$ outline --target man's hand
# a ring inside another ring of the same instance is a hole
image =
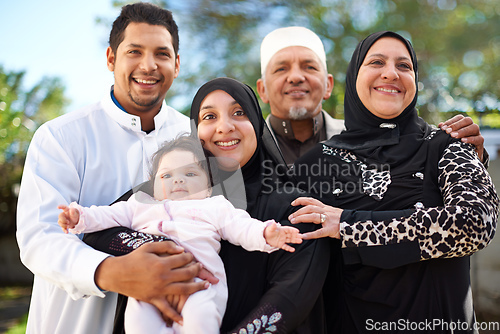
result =
[[[167,301],[171,307],[175,309],[177,313],[181,314],[181,312],[189,296],[190,295],[168,295],[167,297]],[[173,320],[169,318],[164,317],[164,319],[168,327],[171,327],[173,323]]]
[[[185,252],[172,241],[164,241],[145,244],[127,255],[106,258],[98,267],[95,274],[95,282],[101,289],[116,292],[151,304],[157,307],[165,318],[169,318],[177,322],[181,322],[182,318],[179,314],[168,302],[167,295],[188,295],[210,287],[207,281],[196,282],[192,281],[198,274],[201,268],[201,264],[193,262],[193,255]],[[170,256],[161,256],[165,254],[170,254]]]
[[[484,157],[484,137],[480,134],[480,130],[478,125],[474,123],[470,117],[465,117],[462,115],[457,115],[447,121],[437,124],[442,130],[447,132],[452,137],[461,139],[462,142],[467,143],[474,145],[480,161],[484,163],[483,159]]]
[[[180,314],[186,302],[189,295],[167,295],[166,297],[169,305],[174,309],[175,309],[178,314]],[[205,268],[203,266],[198,274],[198,278],[208,281],[211,284],[217,284],[220,280]],[[164,315],[164,319],[169,327],[172,325],[172,320]]]

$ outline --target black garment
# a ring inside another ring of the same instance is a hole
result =
[[[281,119],[271,114],[269,117],[269,123],[270,125],[287,164],[292,165],[295,161],[299,157],[316,145],[317,143],[328,139],[323,112],[319,112],[316,116],[311,119],[313,131],[313,133],[311,137],[302,142],[296,139],[290,120]]]
[[[328,333],[369,333],[370,319],[378,323],[402,321],[403,318],[416,323],[437,319],[450,319],[459,320],[471,324],[474,319],[471,296],[468,295],[470,286],[469,275],[469,256],[452,259],[436,259],[421,261],[421,252],[417,240],[380,246],[341,248],[339,240],[331,240],[332,245],[331,262],[324,289],[325,312],[328,320]],[[415,204],[420,202],[426,207],[443,206],[442,196],[437,184],[437,166],[445,145],[453,140],[443,132],[421,148],[428,155],[417,164],[413,173],[391,173],[391,184],[381,201],[367,195],[363,192],[359,165],[355,163],[349,164],[338,157],[322,153],[324,145],[320,144],[297,161],[304,172],[304,165],[317,166],[319,170],[330,171],[319,176],[315,175],[311,178],[303,174],[298,177],[299,184],[306,184],[312,182],[323,185],[330,184],[329,189],[342,189],[341,194],[320,192],[320,187],[313,195],[326,204],[345,209],[341,218],[342,222],[352,223],[370,220],[390,220],[409,216],[415,212]],[[413,175],[419,172],[425,175],[423,180]],[[441,147],[433,147],[438,141]],[[330,168],[333,164],[340,168]],[[420,190],[412,192],[412,188]],[[358,241],[363,242],[363,236]]]
[[[295,247],[295,253],[280,251],[269,254],[261,252],[249,252],[240,247],[224,241],[221,245],[220,255],[224,263],[227,277],[229,292],[228,304],[221,328],[221,332],[234,332],[238,333],[240,328],[244,328],[264,317],[270,318],[273,314],[280,314],[283,322],[277,324],[276,333],[324,333],[324,319],[322,313],[312,313],[308,316],[311,309],[317,301],[326,275],[328,257],[328,245],[324,240],[319,243],[306,242]],[[255,218],[263,220],[272,218],[278,221],[283,225],[289,225],[287,216],[296,210],[288,204],[302,194],[289,188],[283,190],[288,193],[280,194],[275,192],[269,195],[263,194],[259,196]],[[297,226],[303,231],[311,228]],[[297,326],[305,322],[296,332]],[[316,307],[321,311],[321,303]]]
[[[353,54],[346,78],[345,117],[346,131],[317,146],[296,161],[294,168],[299,186],[311,193],[325,204],[344,209],[341,218],[340,242],[333,239],[330,268],[323,292],[325,300],[329,333],[411,332],[438,333],[473,333],[471,325],[475,322],[470,288],[469,255],[485,246],[494,235],[498,206],[498,199],[488,175],[470,147],[431,127],[418,117],[415,107],[416,95],[411,103],[398,117],[388,120],[376,117],[362,105],[355,88],[358,71],[370,47],[381,37],[394,37],[404,42],[408,49],[416,72],[417,64],[412,47],[403,37],[391,32],[382,32],[370,36],[360,43]],[[439,326],[433,326],[435,321],[447,322]],[[475,243],[476,235],[480,242]]]
[[[272,253],[250,252],[224,241],[221,244],[220,254],[225,266],[229,292],[228,301],[220,332],[238,333],[240,329],[259,326],[271,333],[289,333],[320,334],[325,332],[324,319],[321,291],[326,275],[329,258],[329,246],[326,240],[305,241],[295,247],[296,251],[291,253],[281,250]],[[274,219],[284,225],[289,225],[288,216],[297,209],[289,204],[304,193],[283,183],[289,181],[286,171],[287,167],[262,117],[257,98],[249,87],[233,79],[221,78],[211,81],[201,87],[194,99],[191,117],[197,125],[200,102],[211,92],[220,89],[229,93],[241,106],[246,113],[255,130],[257,139],[257,149],[250,161],[239,171],[232,173],[218,172],[220,183],[213,186],[214,194],[224,194],[236,206],[241,207],[240,196],[227,196],[242,188],[232,180],[241,172],[244,182],[244,196],[248,201],[247,210],[251,216],[260,220]],[[105,232],[97,232],[90,239],[98,240],[104,250],[117,235],[108,234],[104,239],[94,236]],[[308,223],[295,226],[305,233],[315,228]],[[119,312],[117,324],[123,324],[122,313]]]

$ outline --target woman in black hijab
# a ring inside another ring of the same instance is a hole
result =
[[[227,192],[235,192],[228,189],[226,181],[236,173],[243,176],[244,190],[246,197],[245,209],[251,214],[257,215],[258,203],[262,194],[263,187],[265,193],[271,193],[278,187],[291,183],[289,177],[288,169],[283,157],[262,116],[260,107],[255,94],[249,86],[231,78],[217,78],[206,83],[197,91],[192,103],[190,117],[192,121],[191,133],[197,136],[199,124],[214,123],[214,114],[211,109],[206,117],[206,108],[202,111],[204,118],[211,118],[207,121],[201,119],[200,110],[202,103],[209,94],[218,90],[226,93],[231,97],[230,102],[236,101],[240,108],[235,108],[235,113],[243,111],[241,118],[249,121],[247,129],[251,131],[256,141],[255,147],[245,146],[245,139],[239,138],[241,142],[235,145],[241,146],[247,158],[241,158],[230,153],[239,149],[235,147],[230,149],[226,146],[223,150],[219,150],[217,145],[213,144],[201,137],[200,138],[206,149],[217,158],[231,160],[237,164],[235,168],[227,167],[217,171],[222,180],[219,184],[225,196],[231,200],[234,199]],[[228,186],[238,189],[243,189],[233,182]],[[210,128],[207,135],[212,136],[214,128]],[[241,196],[234,205],[241,206]],[[217,109],[213,103],[209,106]],[[219,100],[216,96],[215,103]],[[234,130],[230,136],[234,136]],[[241,159],[244,161],[235,161]],[[221,135],[217,139],[221,139]]]
[[[286,164],[262,116],[258,101],[252,89],[246,85],[229,78],[218,78],[210,81],[201,87],[194,98],[191,109],[191,118],[195,125],[191,133],[197,133],[205,149],[209,150],[217,159],[231,157],[236,159],[241,169],[222,166],[218,173],[221,182],[216,186],[230,201],[234,199],[234,189],[242,189],[234,181],[234,173],[241,173],[247,202],[246,209],[252,217],[259,219],[274,219],[282,224],[289,224],[288,216],[297,209],[289,205],[291,201],[301,194],[294,188],[287,185]],[[222,241],[220,255],[224,263],[228,281],[229,297],[221,332],[241,333],[240,330],[248,330],[257,325],[271,333],[322,333],[324,329],[320,303],[316,305],[317,309],[308,316],[311,309],[317,301],[325,277],[329,254],[327,242],[315,243],[306,242],[295,247],[297,251],[288,254],[280,251],[270,254],[258,252],[249,252],[240,247]],[[245,148],[240,155],[230,152],[238,150],[238,146]],[[301,229],[312,230],[308,224],[302,224]],[[254,143],[254,150],[248,149],[248,142]],[[234,203],[236,207],[241,204],[239,200]],[[220,165],[224,165],[224,161],[218,161]],[[227,104],[220,103],[223,99]]]
[[[499,201],[491,179],[470,145],[461,142],[430,126],[417,115],[417,60],[410,42],[393,31],[374,33],[358,44],[350,62],[346,79],[345,112],[346,131],[317,146],[297,161],[294,167],[300,185],[317,199],[299,198],[293,205],[306,205],[291,216],[292,223],[307,221],[323,225],[308,238],[330,237],[333,248],[339,250],[339,266],[331,265],[325,286],[326,315],[340,315],[339,321],[329,322],[329,332],[358,333],[373,331],[407,332],[414,331],[435,333],[472,332],[475,320],[470,283],[469,256],[487,245],[494,236]],[[313,182],[316,188],[306,187]]]

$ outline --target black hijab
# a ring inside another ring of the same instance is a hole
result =
[[[209,93],[218,90],[224,91],[230,95],[238,102],[245,112],[253,126],[257,140],[257,147],[252,157],[241,169],[243,176],[247,202],[247,211],[253,216],[257,200],[263,188],[264,177],[270,177],[274,180],[278,179],[285,181],[287,165],[270,131],[265,122],[256,96],[254,92],[249,86],[231,78],[216,78],[206,83],[200,87],[194,98],[192,103],[190,117],[195,128],[192,129],[192,134],[196,134],[199,121],[199,114],[201,103]],[[223,179],[230,176],[229,174],[219,170],[219,177]],[[267,185],[278,184],[274,182],[266,182],[266,190],[270,190]],[[264,173],[263,168],[266,169]]]
[[[409,51],[415,73],[415,83],[418,88],[418,68],[416,55],[410,42],[400,35],[390,31],[384,31],[370,35],[358,44],[349,63],[346,79],[346,91],[344,101],[345,124],[346,130],[325,142],[329,146],[349,150],[366,163],[381,164],[389,164],[392,168],[397,166],[411,158],[419,148],[425,137],[431,132],[431,128],[424,120],[419,117],[416,109],[417,95],[417,90],[411,103],[405,108],[401,114],[392,119],[382,119],[371,113],[362,103],[356,90],[356,82],[359,70],[371,46],[382,37],[390,37],[395,38],[403,42]]]

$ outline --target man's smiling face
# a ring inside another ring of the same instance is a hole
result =
[[[114,88],[114,94],[119,103],[124,107],[127,112],[137,115],[140,113],[159,110],[167,92],[179,72],[179,57],[175,55],[171,35],[164,26],[131,22],[125,30],[123,40],[119,45],[115,55],[109,47],[107,51],[108,69],[114,72],[115,81]]]

